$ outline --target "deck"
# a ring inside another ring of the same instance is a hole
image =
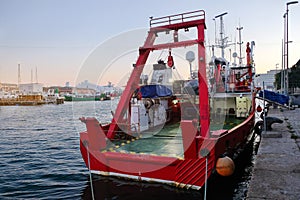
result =
[[[107,151],[124,153],[139,154],[145,154],[154,155],[183,158],[184,153],[182,141],[182,138],[180,124],[178,121],[178,123],[170,124],[164,126],[163,128],[149,131],[144,131],[140,136],[135,139],[131,140],[119,140],[114,142],[115,146],[105,150]],[[234,117],[229,117],[222,121],[212,121],[210,126],[210,130],[214,131],[215,130],[219,130],[224,129],[228,130],[234,127],[240,123],[244,121],[244,119],[238,119]]]

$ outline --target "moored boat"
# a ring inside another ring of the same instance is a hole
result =
[[[66,102],[67,101],[100,101],[100,96],[86,96],[80,95],[82,96],[78,95],[80,96],[76,95],[66,95],[64,97]]]
[[[1,97],[0,100],[0,106],[32,106],[50,104],[62,104],[64,103],[64,99],[59,97],[51,96],[45,96],[41,94],[19,94],[15,96],[14,96],[11,98],[5,98]]]
[[[247,62],[245,66],[232,67],[222,59],[215,59],[211,61],[212,76],[207,81],[207,69],[205,59],[204,33],[205,29],[205,13],[202,9],[197,11],[157,18],[150,18],[150,29],[144,45],[139,49],[139,56],[134,67],[110,124],[102,125],[94,118],[80,118],[86,125],[87,130],[80,134],[80,149],[86,165],[91,172],[96,174],[129,178],[144,181],[153,181],[188,188],[199,189],[203,186],[214,170],[223,175],[231,175],[235,169],[232,159],[252,138],[254,132],[255,110],[255,99],[256,92],[253,81],[253,69],[250,45],[247,46]],[[172,54],[177,48],[185,48],[194,46],[194,51],[187,56],[189,61],[195,60],[197,64],[197,71],[190,70],[190,78],[183,80],[174,80],[172,75],[174,71],[175,61]],[[148,58],[153,51],[166,50],[168,51],[167,61],[160,59],[157,63],[153,64],[151,81],[142,73]],[[196,28],[196,35],[194,39],[180,40],[177,33],[187,31],[191,28]],[[155,43],[156,38],[165,33],[173,34],[172,42]]]
[[[112,99],[110,93],[101,93],[103,94],[95,95],[65,95],[64,97],[65,101],[101,101],[110,100]]]

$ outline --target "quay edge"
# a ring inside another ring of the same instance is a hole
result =
[[[268,116],[276,117],[284,121],[282,124],[272,124],[273,131],[263,132],[261,142],[256,157],[252,175],[246,199],[248,200],[269,199],[300,200],[300,123],[300,109],[296,108],[295,110],[281,109],[276,109],[272,108],[269,112]]]

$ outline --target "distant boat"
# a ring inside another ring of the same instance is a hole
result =
[[[65,100],[66,101],[100,101],[100,96],[74,96],[66,95],[64,96]]]
[[[41,94],[20,94],[13,98],[0,98],[0,106],[16,106],[14,105],[23,106],[32,106],[48,104],[62,104],[64,103],[64,99],[63,98],[59,98],[46,96],[46,97]]]
[[[100,101],[111,100],[112,98],[110,94],[108,93],[101,93],[103,94],[93,96],[91,95],[87,96],[89,95],[65,95],[65,97],[64,95],[65,101]]]
[[[49,89],[46,95],[44,95],[44,97],[45,101],[50,103],[52,102],[58,104],[63,104],[65,99],[65,98],[60,96],[59,94],[59,90],[57,89]]]

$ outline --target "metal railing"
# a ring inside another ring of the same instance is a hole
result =
[[[205,19],[205,11],[203,10],[198,10],[196,11],[188,12],[180,14],[173,15],[162,17],[156,18],[150,17],[150,27],[167,25],[179,23],[190,21],[194,20]]]

